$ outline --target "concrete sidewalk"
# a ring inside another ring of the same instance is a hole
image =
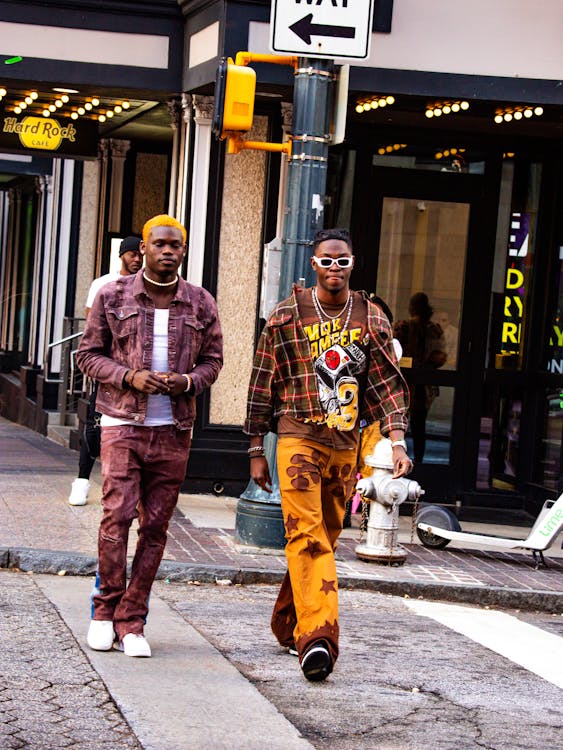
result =
[[[97,528],[100,516],[101,485],[98,464],[94,470],[89,502],[85,507],[70,507],[67,501],[71,483],[76,474],[78,455],[19,425],[0,418],[0,567],[10,567],[28,571],[74,575],[91,575],[95,569]],[[498,551],[456,548],[453,543],[446,549],[434,551],[420,545],[417,538],[411,539],[411,519],[401,516],[400,541],[409,550],[405,566],[391,567],[360,561],[354,551],[359,539],[358,516],[352,529],[344,530],[337,553],[339,587],[362,588],[404,596],[430,598],[558,613],[563,611],[563,564],[560,539],[547,553],[548,568],[535,570],[531,556]],[[211,582],[227,579],[237,583],[280,582],[285,570],[284,551],[256,550],[237,544],[234,533],[237,498],[182,494],[170,526],[169,540],[159,576],[171,580]],[[527,536],[528,528],[499,526],[488,528],[481,524],[463,524],[463,529],[520,538]],[[131,548],[137,535],[131,534]]]

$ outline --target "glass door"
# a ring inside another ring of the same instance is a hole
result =
[[[458,371],[459,332],[460,327],[470,208],[469,204],[412,198],[383,198],[377,279],[377,292],[388,304],[394,315],[394,334],[402,348],[401,367],[410,387],[411,407],[408,442],[410,453],[416,464],[450,465],[453,409],[455,390],[453,379],[447,385],[438,374],[448,371],[454,373]]]
[[[480,175],[457,175],[375,167],[372,171],[372,191],[364,191],[357,210],[363,212],[364,220],[356,213],[355,251],[359,260],[353,285],[375,293],[387,303],[394,317],[394,334],[402,348],[401,369],[409,385],[411,400],[410,424],[407,440],[415,465],[413,476],[424,486],[429,502],[453,502],[465,490],[474,488],[474,478],[468,468],[468,453],[477,454],[479,439],[478,423],[471,426],[471,415],[479,401],[484,348],[472,345],[477,332],[472,314],[479,299],[486,300],[486,280],[475,270],[485,246],[480,229],[484,178]]]

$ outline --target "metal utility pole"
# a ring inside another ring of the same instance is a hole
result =
[[[334,64],[330,59],[299,58],[295,74],[292,134],[292,148],[288,166],[288,185],[285,206],[285,216],[282,243],[282,262],[279,295],[280,300],[288,296],[293,283],[312,284],[313,274],[309,260],[312,253],[312,241],[316,232],[323,227],[323,220],[330,134]],[[251,480],[238,502],[236,522],[237,537],[242,542],[260,547],[284,548],[285,537],[276,461],[276,436],[270,432],[265,438],[264,445],[272,479],[272,494],[265,492]]]
[[[323,220],[330,135],[330,120],[334,71],[334,62],[329,59],[300,58],[295,73],[292,137],[292,150],[288,166],[288,185],[286,199],[284,229],[282,241],[282,263],[280,285],[280,300],[290,293],[292,284],[304,279],[306,285],[312,283],[313,273],[309,262],[314,234],[323,227]]]

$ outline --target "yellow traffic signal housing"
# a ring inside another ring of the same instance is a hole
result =
[[[214,110],[212,124],[213,133],[222,140],[231,132],[245,132],[251,129],[253,121],[254,104],[256,83],[256,73],[252,68],[234,64],[232,58],[222,59],[217,71]]]

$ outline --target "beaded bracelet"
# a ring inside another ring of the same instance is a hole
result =
[[[248,453],[250,457],[263,457],[265,456],[264,447],[262,446],[255,446],[248,449]]]

